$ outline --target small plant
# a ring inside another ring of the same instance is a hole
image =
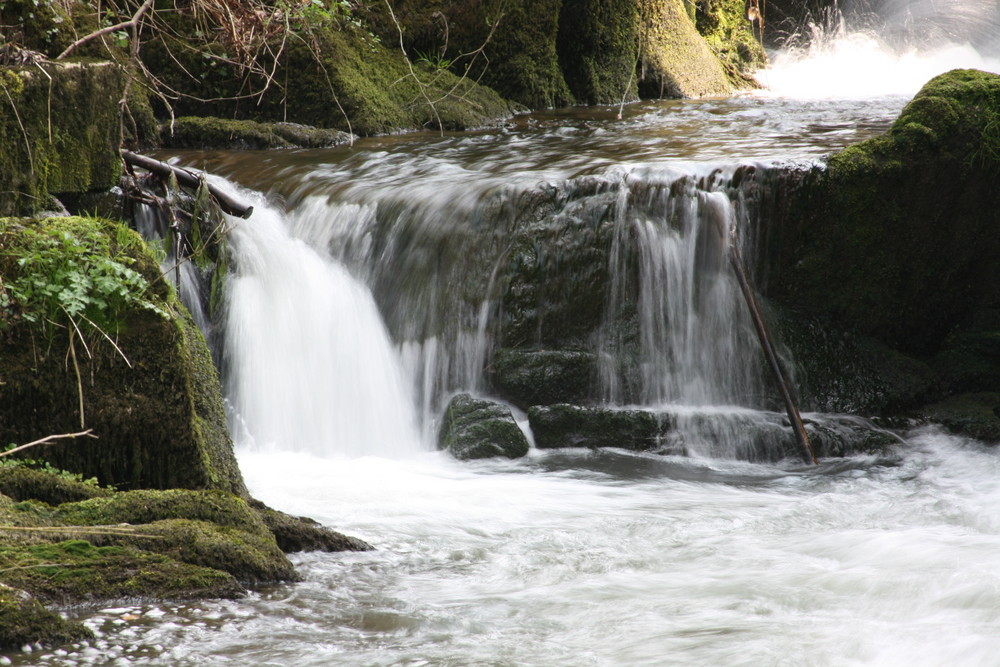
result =
[[[65,229],[52,230],[28,228],[21,235],[26,241],[16,252],[17,276],[4,285],[0,306],[10,310],[16,303],[19,316],[26,321],[39,324],[51,335],[54,327],[74,326],[78,329],[90,328],[105,331],[117,331],[122,313],[129,308],[143,308],[167,317],[163,308],[146,296],[149,286],[146,279],[129,266],[135,261],[123,251],[139,240],[130,234],[117,234],[114,250],[109,239],[102,234],[76,235]]]

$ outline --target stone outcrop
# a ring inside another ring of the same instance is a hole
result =
[[[496,457],[517,458],[527,454],[529,447],[528,440],[515,421],[509,408],[495,401],[476,398],[468,394],[459,394],[452,398],[445,412],[440,432],[439,445],[457,458],[464,460]]]

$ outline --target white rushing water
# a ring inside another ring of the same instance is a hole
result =
[[[394,345],[366,285],[328,252],[329,238],[313,202],[286,218],[264,203],[232,233],[234,264],[226,322],[225,377],[241,467],[254,496],[283,511],[308,516],[374,544],[375,552],[348,554],[306,554],[293,557],[305,581],[256,592],[240,601],[119,606],[78,612],[99,635],[93,644],[12,656],[13,664],[222,666],[245,665],[488,665],[492,666],[773,665],[993,666],[1000,661],[1000,462],[996,449],[927,428],[906,434],[906,445],[888,456],[831,460],[808,470],[794,463],[761,465],[725,459],[664,457],[573,450],[532,453],[524,460],[459,463],[435,451],[419,429],[419,385],[433,381],[436,338]],[[776,63],[765,79],[777,93],[821,97],[914,92],[928,77],[952,67],[991,63],[960,44],[941,58],[911,81],[897,72],[911,61],[898,53],[885,62],[869,53],[866,69],[891,73],[869,89],[856,68],[841,88],[834,76],[866,51],[845,37]],[[645,379],[648,400],[731,401],[749,389],[715,384],[739,349],[719,349],[687,376],[660,365]],[[647,238],[650,271],[681,271],[667,260],[695,252],[690,238],[636,223]],[[696,361],[696,332],[651,330],[649,346],[676,345]],[[709,300],[733,289],[724,279],[695,291],[691,274],[657,275]],[[329,214],[348,226],[373,214],[361,205]],[[646,293],[651,311],[670,306]]]

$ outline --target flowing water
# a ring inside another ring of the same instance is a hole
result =
[[[252,493],[275,508],[310,517],[373,543],[373,553],[295,555],[304,582],[261,590],[242,600],[72,610],[99,634],[91,644],[0,658],[2,664],[105,665],[996,665],[1000,649],[1000,461],[994,449],[928,427],[905,433],[905,444],[889,455],[825,460],[819,467],[740,460],[725,428],[708,429],[705,446],[684,457],[576,450],[532,451],[524,460],[460,463],[432,450],[437,414],[450,391],[483,388],[482,370],[495,334],[497,278],[505,252],[480,239],[502,242],[530,211],[532,193],[551,193],[566,206],[557,214],[586,220],[596,206],[640,240],[639,322],[643,362],[630,389],[615,364],[615,330],[609,325],[590,343],[604,356],[603,390],[610,403],[667,404],[715,424],[763,418],[761,371],[732,281],[705,246],[717,219],[733,227],[745,250],[753,251],[751,206],[726,186],[737,164],[811,161],[885,129],[922,81],[958,63],[1000,71],[1000,63],[961,45],[910,56],[882,48],[877,72],[900,87],[867,89],[857,71],[853,87],[825,75],[828,57],[849,68],[842,43],[863,37],[848,33],[775,58],[769,93],[725,100],[645,103],[627,107],[550,112],[519,118],[502,131],[372,138],[341,149],[271,153],[196,153],[180,157],[257,191],[256,213],[230,233],[234,268],[217,342],[240,464]],[[618,285],[607,298],[613,312]],[[805,85],[823,79],[822,91]]]

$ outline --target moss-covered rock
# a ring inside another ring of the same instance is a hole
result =
[[[957,325],[946,338],[942,350],[931,359],[930,365],[939,375],[944,390],[949,393],[967,393],[995,391],[1000,388],[1000,308],[984,308],[974,313],[968,320]]]
[[[124,78],[120,69],[111,62],[48,63],[32,67],[0,68],[0,145],[5,146],[0,161],[0,216],[28,214],[51,207],[50,195],[108,189],[117,183],[121,169],[118,101],[124,86]]]
[[[953,432],[983,441],[989,444],[1000,445],[1000,393],[991,392],[972,394],[963,394],[950,397],[942,401],[925,407],[917,411],[919,417],[941,424]]]
[[[319,129],[291,123],[264,123],[205,117],[182,117],[164,125],[162,145],[169,148],[247,150],[256,150],[282,148],[324,148],[336,146],[350,142],[350,135],[340,131]]]
[[[789,352],[788,363],[794,370],[793,378],[801,408],[805,410],[873,416],[897,414],[925,401],[938,391],[938,378],[926,362],[900,352],[875,339],[842,328],[829,320],[797,316],[787,312],[771,311],[769,315],[772,331]]]
[[[638,92],[642,98],[689,98],[729,95],[734,89],[755,87],[749,77],[736,77],[728,74],[728,69],[720,58],[723,52],[710,46],[710,42],[703,38],[685,10],[683,0],[641,0],[642,26],[640,37]],[[713,38],[717,42],[726,43],[724,39]]]
[[[770,290],[776,298],[804,313],[829,316],[841,326],[858,330],[905,352],[928,356],[940,350],[947,335],[980,309],[1000,304],[1000,190],[995,185],[1000,163],[1000,76],[973,70],[956,70],[931,79],[904,110],[886,134],[843,150],[829,159],[828,169],[798,191],[780,233],[771,237],[770,274],[781,278],[771,281]]]
[[[513,418],[510,409],[497,402],[475,398],[467,394],[459,394],[452,398],[444,415],[439,438],[439,448],[448,450],[456,458],[464,460],[495,457],[517,458],[526,455],[530,447],[526,437]]]
[[[558,44],[559,61],[569,88],[578,102],[588,104],[608,104],[630,102],[638,99],[636,69],[639,58],[639,42],[640,19],[639,3],[635,0],[564,0],[560,16]]]
[[[597,370],[596,356],[591,352],[566,350],[526,350],[505,348],[496,351],[493,358],[494,384],[500,396],[525,410],[532,405],[543,405],[557,403],[577,403],[592,397]]]
[[[0,443],[24,443],[50,433],[71,433],[81,430],[81,420],[98,439],[63,440],[32,451],[30,457],[43,459],[58,467],[122,488],[215,488],[246,494],[229,439],[217,374],[201,333],[160,276],[160,270],[140,237],[118,223],[90,218],[56,218],[44,220],[0,219],[0,243],[7,251],[0,256],[0,275],[6,288],[0,361],[0,403],[8,407],[0,413]],[[76,307],[82,302],[87,304],[76,324],[86,333],[84,342],[76,337],[71,349],[69,331],[77,331],[64,318],[62,328],[47,326],[45,320],[60,316],[59,309]],[[120,290],[139,290],[141,294],[111,314],[98,306]],[[54,313],[29,322],[28,314],[42,295],[49,295],[40,304]],[[95,323],[104,316],[101,331],[92,330],[82,316]],[[18,284],[31,292],[18,303]],[[81,250],[59,255],[64,244]]]
[[[761,23],[752,24],[748,19],[746,0],[696,0],[695,23],[700,34],[704,36],[706,43],[722,64],[731,83],[736,88],[756,88],[760,85],[753,77],[754,72],[767,64],[767,57],[762,44]],[[767,4],[759,5],[766,11]]]
[[[25,590],[42,601],[62,603],[107,600],[118,598],[179,599],[214,597],[232,598],[243,595],[243,589],[231,575],[217,570],[178,562],[166,556],[118,546],[96,547],[85,540],[69,540],[53,544],[0,547],[0,581],[12,587]]]
[[[94,638],[93,633],[81,624],[68,621],[59,614],[44,607],[27,592],[0,583],[0,651],[19,649],[26,645],[38,644],[47,645],[56,645]]]
[[[368,551],[374,548],[362,540],[336,532],[307,517],[298,517],[274,510],[257,501],[253,501],[254,508],[258,511],[268,528],[272,532],[279,547],[285,553],[308,551],[336,552],[341,551]]]
[[[83,500],[108,495],[112,492],[93,483],[87,483],[67,475],[60,475],[19,465],[0,465],[0,493],[16,500],[34,499],[52,505]]]
[[[648,411],[587,407],[565,404],[534,406],[528,410],[529,423],[537,445],[540,449],[576,447],[612,447],[640,451],[649,451],[659,449],[663,440],[674,424],[673,419],[666,415],[658,415]]]

